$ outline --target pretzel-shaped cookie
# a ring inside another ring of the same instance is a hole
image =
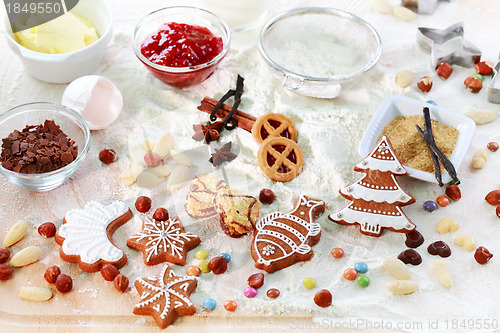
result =
[[[297,142],[297,131],[292,121],[284,115],[275,113],[269,113],[259,117],[255,122],[252,128],[252,133],[255,139],[259,143],[261,143],[268,138],[275,137],[283,137],[291,140]]]
[[[270,137],[263,142],[258,152],[259,166],[266,176],[272,180],[283,182],[289,181],[295,178],[302,170],[304,163],[304,159],[302,151],[295,141],[280,136],[278,137]]]

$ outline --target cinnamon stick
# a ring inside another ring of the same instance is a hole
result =
[[[252,132],[252,128],[256,118],[241,111],[237,110],[233,116],[233,118],[237,120],[237,126],[249,132]],[[205,97],[202,101],[198,109],[209,114],[211,113],[214,107],[219,101],[213,99],[209,97]],[[224,103],[216,112],[216,116],[221,119],[225,119],[231,111],[232,107]]]

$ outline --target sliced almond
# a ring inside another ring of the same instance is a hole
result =
[[[443,287],[448,288],[452,286],[453,284],[453,280],[450,269],[446,262],[442,260],[436,260],[433,264],[433,273],[435,277],[438,281]]]
[[[386,14],[390,14],[392,11],[392,7],[388,1],[386,0],[371,0],[372,5],[376,8],[375,9],[381,13]]]
[[[168,187],[170,191],[174,191],[182,187],[183,184],[189,179],[190,173],[190,169],[187,167],[183,165],[177,165],[173,170],[168,179],[167,183],[167,187]]]
[[[169,155],[171,151],[174,147],[174,140],[173,136],[169,133],[165,133],[154,146],[152,150],[152,152],[157,154],[161,157],[163,158]]]
[[[52,292],[50,289],[42,287],[28,286],[30,287],[21,287],[19,291],[19,297],[26,300],[40,302],[50,300],[53,296]]]
[[[173,166],[169,165],[160,165],[160,166],[152,168],[148,170],[150,172],[156,176],[160,178],[164,178],[169,176],[172,172],[174,168]]]
[[[404,295],[411,294],[418,290],[419,287],[417,282],[409,280],[395,280],[388,283],[387,284],[387,288],[392,294],[397,295]]]
[[[491,109],[471,109],[463,114],[470,118],[478,125],[480,125],[488,123],[493,121],[498,117],[497,112]]]
[[[130,186],[134,184],[136,181],[139,174],[144,170],[144,165],[134,164],[122,175],[122,184],[126,186]]]
[[[396,79],[395,78],[396,83],[399,87],[404,88],[408,87],[413,81],[415,77],[415,73],[413,71],[409,70],[403,70],[397,74]]]
[[[393,15],[403,20],[408,21],[412,20],[416,18],[416,13],[409,9],[405,7],[401,6],[397,6],[393,8]]]
[[[173,150],[171,152],[173,160],[175,161],[179,164],[190,167],[191,166],[193,166],[193,163],[191,159],[185,154],[181,152],[177,152]]]
[[[42,254],[42,252],[40,248],[36,246],[32,246],[25,248],[20,251],[10,260],[9,265],[12,267],[20,267],[28,265],[37,261],[41,258]]]
[[[407,266],[400,260],[396,258],[391,257],[386,259],[383,263],[383,268],[390,274],[394,277],[399,280],[408,280],[410,279],[410,275]]]
[[[3,246],[7,248],[13,245],[23,238],[26,232],[28,227],[28,223],[26,221],[22,220],[14,224],[7,232],[3,241]]]
[[[158,186],[162,181],[162,179],[156,176],[150,172],[148,171],[142,171],[137,178],[136,183],[138,186],[146,188],[152,188]]]

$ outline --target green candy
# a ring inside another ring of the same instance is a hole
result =
[[[370,285],[370,279],[365,275],[359,275],[357,279],[357,281],[358,285],[364,288]]]
[[[473,77],[479,79],[481,81],[485,80],[484,79],[483,75],[482,75],[478,73],[477,73],[473,75]]]

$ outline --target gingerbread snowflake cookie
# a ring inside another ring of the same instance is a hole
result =
[[[197,279],[194,277],[177,276],[169,265],[165,265],[159,277],[155,278],[140,278],[136,280],[135,286],[140,296],[140,302],[133,308],[133,313],[137,315],[149,315],[153,317],[159,327],[163,329],[167,327],[178,317],[192,315],[196,313],[196,309],[189,296],[196,290],[197,283]]]
[[[329,219],[340,224],[350,225],[359,224],[360,232],[366,235],[379,237],[385,229],[397,232],[407,233],[417,228],[403,212],[400,207],[414,203],[415,199],[403,190],[397,182],[395,176],[406,176],[407,172],[398,160],[388,138],[383,136],[374,149],[365,159],[355,166],[354,170],[366,174],[356,182],[340,190],[340,194],[345,198],[352,201],[349,205],[336,213],[330,215]]]
[[[288,214],[279,212],[272,213],[259,220],[254,231],[254,238],[251,247],[251,254],[255,262],[255,267],[264,270],[269,273],[288,267],[300,261],[308,261],[313,255],[312,246],[319,242],[321,234],[321,226],[314,220],[318,217],[325,211],[325,204],[323,201],[310,198],[302,195],[297,199],[294,210]]]
[[[191,250],[200,244],[200,238],[190,232],[186,232],[181,222],[178,217],[171,218],[165,221],[159,221],[145,217],[143,221],[143,227],[141,232],[132,236],[127,242],[127,245],[132,248],[143,252],[145,265],[154,265],[165,262],[181,265],[185,265],[186,261],[187,252]]]
[[[56,242],[61,245],[60,255],[63,260],[70,262],[77,262],[79,266],[83,271],[90,272],[98,272],[104,264],[112,264],[118,268],[122,267],[127,263],[127,258],[123,251],[118,248],[113,244],[112,237],[117,228],[132,218],[132,213],[126,204],[120,201],[116,201],[108,205],[104,205],[97,202],[89,202],[83,209],[67,211],[63,223],[55,237]]]

